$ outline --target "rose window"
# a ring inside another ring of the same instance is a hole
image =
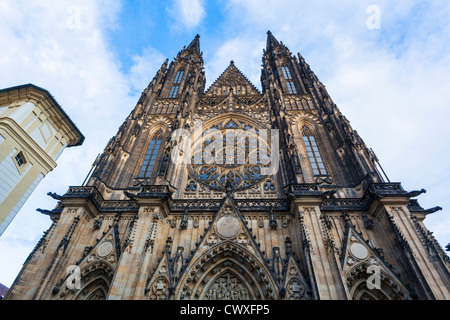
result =
[[[194,144],[192,161],[189,167],[191,173],[194,179],[214,189],[224,189],[231,188],[235,190],[244,189],[256,184],[274,173],[270,171],[272,160],[270,156],[270,140],[271,142],[270,130],[263,129],[259,129],[254,126],[235,119],[228,119],[209,128],[203,132],[202,137],[197,140]]]

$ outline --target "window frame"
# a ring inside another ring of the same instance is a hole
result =
[[[306,125],[301,129],[303,141],[305,145],[308,158],[310,162],[313,173],[315,177],[322,177],[329,176],[328,171],[325,166],[323,159],[316,140],[310,128]]]
[[[180,84],[182,79],[184,75],[184,70],[178,70],[175,77],[173,84]]]
[[[185,70],[178,70],[176,74],[170,90],[168,98],[175,98],[177,97],[180,85],[185,72]]]
[[[143,162],[139,171],[138,178],[146,179],[150,178],[153,170],[157,161],[158,155],[161,148],[163,133],[162,129],[159,129],[154,135],[153,133],[152,139],[145,155]]]
[[[293,81],[287,80],[286,79],[286,84],[288,89],[288,93],[291,94],[297,94],[297,90]]]
[[[281,65],[281,68],[284,79],[286,83],[286,86],[288,90],[288,94],[298,94],[298,92],[293,79],[292,74],[288,66],[286,65]]]
[[[292,75],[288,66],[284,65],[281,66],[281,67],[285,80],[293,80]]]
[[[14,164],[20,175],[22,175],[28,166],[29,162],[23,151],[24,150],[18,150],[18,151],[14,153],[14,154],[11,158]],[[23,163],[20,165],[17,159],[19,156]]]
[[[169,98],[176,98],[176,97],[178,93],[179,85],[173,85],[171,88],[170,92],[169,93]]]

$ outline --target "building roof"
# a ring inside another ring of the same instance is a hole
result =
[[[0,299],[3,299],[6,295],[7,291],[8,293],[9,288],[0,283]]]
[[[26,84],[7,88],[0,89],[0,95],[3,93],[14,91],[27,90],[32,89],[40,91],[46,96],[50,99],[51,103],[55,106],[62,115],[65,120],[72,126],[74,130],[80,137],[77,142],[68,146],[69,147],[79,146],[83,144],[85,138],[84,136],[67,114],[62,108],[52,95],[47,90],[33,84],[29,83],[30,84]]]

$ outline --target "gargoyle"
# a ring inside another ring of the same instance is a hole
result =
[[[407,194],[408,197],[416,197],[422,194],[422,193],[426,193],[426,190],[424,189],[419,190],[421,191],[412,191]]]
[[[442,207],[437,206],[432,208],[431,208],[424,211],[424,213],[428,215],[429,214],[435,213],[436,212],[442,210]]]
[[[63,196],[61,196],[55,193],[49,192],[46,194],[56,200],[62,200],[63,198]]]

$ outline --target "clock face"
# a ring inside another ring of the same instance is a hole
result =
[[[235,190],[240,190],[248,188],[260,182],[269,176],[264,174],[270,166],[270,148],[267,141],[271,137],[263,136],[255,127],[234,119],[228,119],[213,126],[204,132],[201,141],[194,145],[192,161],[189,167],[190,174],[194,179],[211,188],[223,190],[231,188]]]

